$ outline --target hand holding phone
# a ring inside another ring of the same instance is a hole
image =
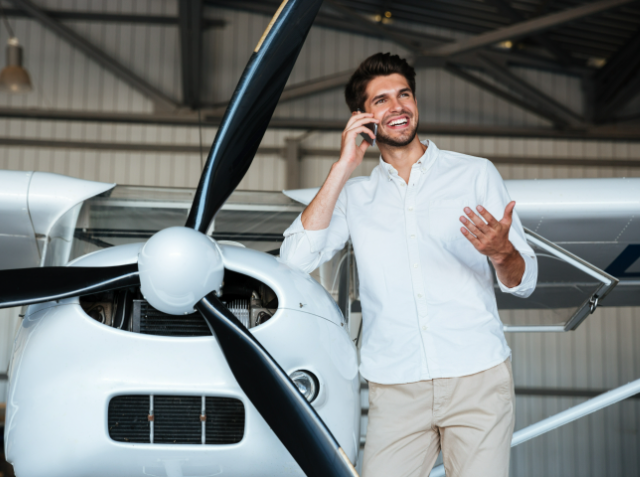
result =
[[[364,133],[360,133],[363,139],[373,146],[376,144],[376,138],[372,139],[368,134]],[[371,130],[374,134],[375,137],[377,137],[377,133],[378,127],[377,123],[369,123],[364,125]],[[359,113],[363,113],[363,111],[359,109],[355,110]]]

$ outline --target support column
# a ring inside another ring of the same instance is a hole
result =
[[[301,173],[300,169],[301,151],[300,139],[290,139],[286,139],[286,144],[284,154],[286,161],[286,189],[288,190],[301,188]]]

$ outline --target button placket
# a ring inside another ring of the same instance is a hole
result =
[[[410,263],[410,272],[414,293],[414,298],[418,314],[418,323],[423,352],[421,370],[420,368],[421,379],[431,379],[430,366],[430,358],[426,341],[428,326],[424,323],[427,313],[426,297],[423,278],[420,263],[420,255],[417,237],[418,228],[417,219],[417,215],[415,212],[415,202],[418,188],[416,186],[423,177],[418,167],[412,169],[409,181],[410,187],[406,189],[405,207],[406,225],[406,231],[407,235],[410,239],[408,242],[408,248]]]
[[[413,265],[410,270],[415,296],[416,304],[419,316],[426,316],[426,302],[423,279],[419,264],[420,260],[419,250],[417,240],[409,240],[409,254],[410,260]],[[416,193],[416,189],[412,188],[407,191],[405,202],[408,203],[407,208],[408,211],[406,223],[407,227],[407,233],[411,238],[415,238],[417,231],[417,219],[414,210],[414,205]],[[412,169],[410,181],[415,183],[415,177],[416,171]]]

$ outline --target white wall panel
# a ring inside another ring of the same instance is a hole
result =
[[[451,150],[480,157],[495,156],[568,158],[573,159],[640,159],[640,142],[615,142],[611,141],[501,138],[466,136],[422,135],[423,140],[428,137],[442,150]],[[593,177],[640,177],[640,167],[610,167],[528,165],[496,164],[504,180],[518,179],[588,178]],[[318,187],[323,183],[332,163],[339,158],[319,157],[307,157],[302,162],[302,187]],[[339,152],[340,142],[340,135],[336,133],[332,134],[317,134],[310,135],[303,143],[304,147],[331,149]],[[369,174],[371,169],[377,165],[377,160],[366,159],[362,167],[355,171],[354,176]]]
[[[640,308],[598,308],[574,333],[506,334],[513,353],[513,367],[516,386],[531,387],[588,389],[610,389],[640,378],[640,356],[634,345],[640,338]],[[512,451],[512,476],[569,476],[640,475],[638,452],[640,448],[640,399],[630,399],[519,446]],[[520,429],[585,401],[587,398],[518,396],[516,429]]]
[[[10,18],[11,23],[24,49],[24,64],[30,74],[35,89],[30,93],[18,95],[0,92],[0,106],[91,110],[152,112],[152,103],[142,95],[115,77],[88,57],[35,21],[21,18]],[[119,28],[112,24],[108,26],[92,24],[87,24],[86,33],[98,34],[104,30],[105,35],[99,34],[105,41],[117,39],[122,42],[120,49],[122,55],[131,48],[127,34],[113,30],[106,36],[106,28]],[[0,29],[0,44],[6,44],[7,36],[6,29]],[[150,39],[144,39],[143,44],[150,46]],[[125,30],[130,31],[132,27],[119,26]]]

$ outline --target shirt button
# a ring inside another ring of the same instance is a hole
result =
[[[415,234],[411,234],[410,237],[411,239],[415,239]]]
[[[402,187],[406,186],[406,184],[407,183],[403,182],[401,184]]]
[[[408,209],[409,211],[413,211],[413,206],[409,206]]]
[[[413,267],[414,265],[414,268],[418,268],[418,263],[414,263]]]
[[[422,325],[422,330],[425,331],[429,330],[428,329],[428,326],[424,325],[423,327]]]
[[[417,296],[418,298],[422,298],[423,294],[422,296],[422,293],[418,293]]]

